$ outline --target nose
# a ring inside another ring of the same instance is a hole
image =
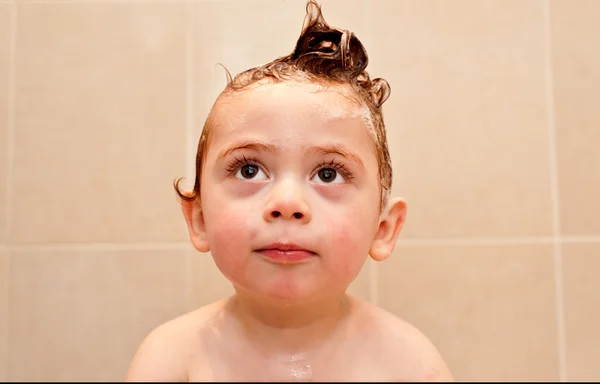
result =
[[[280,220],[288,220],[300,223],[305,224],[311,221],[312,217],[310,209],[304,197],[300,186],[289,180],[282,180],[274,186],[269,196],[264,213],[264,220],[268,222],[274,222]]]

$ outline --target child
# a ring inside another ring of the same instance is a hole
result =
[[[414,327],[383,310],[346,294],[346,289],[358,274],[368,255],[379,262],[391,254],[406,216],[406,203],[400,199],[389,199],[392,174],[381,107],[390,94],[390,87],[384,79],[370,79],[365,69],[368,62],[366,51],[354,34],[327,26],[316,1],[309,0],[302,33],[292,54],[232,77],[211,110],[199,141],[194,190],[182,194],[176,183],[191,241],[199,252],[211,252],[217,267],[236,289],[233,296],[205,306],[159,326],[145,338],[133,359],[126,379],[130,381],[452,381],[451,373],[431,342]]]

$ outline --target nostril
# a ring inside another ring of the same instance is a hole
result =
[[[273,211],[272,210],[271,215],[273,218],[277,218],[282,216],[282,213],[279,211]],[[296,219],[302,219],[304,216],[304,214],[299,212],[295,212],[292,216]]]

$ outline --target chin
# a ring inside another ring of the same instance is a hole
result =
[[[290,284],[286,286],[283,286],[278,284],[273,286],[263,287],[256,293],[261,293],[264,297],[268,297],[270,299],[280,301],[301,301],[309,298],[314,295],[314,292],[311,292],[312,290]]]
[[[258,299],[264,299],[277,302],[303,302],[318,299],[324,290],[320,287],[312,287],[307,284],[302,286],[289,281],[281,283],[270,283],[263,281],[261,285],[254,284],[237,284],[232,281],[237,292],[252,296]]]

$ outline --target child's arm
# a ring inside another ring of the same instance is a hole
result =
[[[182,349],[185,345],[179,345],[177,335],[172,333],[175,330],[170,330],[168,325],[164,325],[152,331],[143,341],[140,345],[133,358],[126,376],[125,381],[131,382],[134,381],[163,381],[167,382],[182,381],[187,381],[187,368],[185,364],[186,359],[182,358],[184,354]]]

